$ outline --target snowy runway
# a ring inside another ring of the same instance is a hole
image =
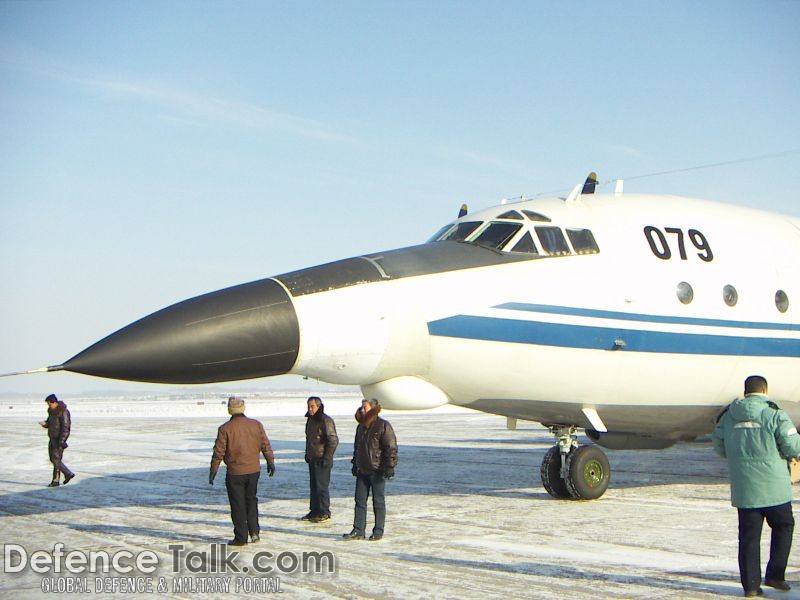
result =
[[[284,596],[306,598],[340,597],[465,598],[508,597],[555,598],[708,598],[741,596],[736,561],[736,512],[729,504],[725,468],[707,442],[683,443],[663,451],[608,451],[612,469],[612,485],[604,497],[594,502],[555,501],[546,494],[538,478],[539,463],[552,442],[549,432],[535,424],[522,424],[517,431],[506,431],[504,418],[459,410],[384,414],[394,425],[400,449],[397,476],[387,484],[387,536],[380,542],[343,541],[340,536],[352,527],[354,483],[349,463],[355,424],[352,415],[360,398],[349,393],[322,399],[336,420],[341,441],[331,479],[333,520],[317,525],[297,520],[308,510],[308,473],[304,458],[304,395],[249,398],[247,414],[263,421],[276,454],[277,476],[268,479],[264,468],[260,483],[261,542],[242,548],[235,564],[249,567],[248,573],[212,572],[219,564],[206,561],[200,571],[182,562],[175,569],[174,546],[200,557],[233,536],[222,472],[213,488],[206,482],[215,429],[228,417],[220,400],[179,398],[130,400],[67,399],[75,423],[65,461],[78,475],[67,487],[46,489],[50,474],[45,433],[36,423],[45,413],[43,401],[2,402],[0,428],[0,536],[2,543],[22,546],[28,554],[52,550],[61,541],[66,551],[152,553],[158,558],[154,573],[81,573],[73,582],[91,587],[83,597],[263,597],[278,586]],[[48,586],[59,585],[52,572],[36,573],[29,567],[17,573],[4,572],[0,585],[1,597],[28,598],[48,597]],[[275,559],[281,554],[284,568],[309,555],[334,557],[336,573],[281,570]],[[786,595],[765,587],[766,597],[800,598],[800,547],[794,548],[786,578],[797,588]],[[125,595],[118,587],[127,576],[132,584],[153,586]],[[254,561],[273,570],[256,572]],[[765,534],[762,554],[766,558],[768,538]]]

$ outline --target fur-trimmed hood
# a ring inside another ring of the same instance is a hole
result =
[[[57,403],[56,407],[50,408],[52,407],[47,407],[48,414],[57,417],[61,416],[67,408],[66,403],[60,400]]]
[[[379,405],[372,408],[369,412],[365,413],[361,407],[356,411],[355,416],[355,420],[366,428],[368,429],[379,415],[382,407]]]

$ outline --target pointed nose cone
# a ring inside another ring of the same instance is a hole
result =
[[[171,306],[150,315],[108,336],[67,361],[62,367],[67,371],[115,379],[160,383],[204,383],[240,380],[288,373],[295,363],[299,347],[299,327],[296,313],[290,297],[282,286],[273,279],[264,279],[196,297]]]

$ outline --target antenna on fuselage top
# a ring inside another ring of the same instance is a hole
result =
[[[579,184],[575,186],[569,195],[566,199],[567,204],[578,200],[579,196],[583,195],[594,194],[598,181],[596,172],[591,172],[587,177],[583,185]]]
[[[584,183],[581,193],[582,195],[587,194],[593,194],[595,191],[598,182],[597,178],[597,174],[595,172],[591,172],[587,177]]]

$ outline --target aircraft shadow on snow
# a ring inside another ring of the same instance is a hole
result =
[[[229,523],[229,511],[222,466],[213,487],[208,484],[208,467],[123,471],[98,477],[80,473],[80,455],[76,451],[70,463],[79,475],[68,487],[43,488],[0,495],[0,517],[52,514],[83,508],[163,507],[186,512],[185,522]],[[552,499],[542,487],[538,465],[549,446],[521,449],[512,447],[521,443],[518,439],[464,440],[473,446],[400,445],[396,477],[388,484],[387,493],[392,499],[407,496],[473,495],[490,497],[525,498],[550,502],[567,502]],[[609,451],[609,457],[613,472],[612,490],[674,484],[727,485],[725,462],[715,457],[707,439],[696,442],[684,442],[662,451]],[[272,439],[276,457],[277,476],[268,478],[263,462],[259,490],[262,512],[276,518],[281,515],[271,515],[269,500],[308,500],[308,471],[303,459],[304,441]],[[341,443],[336,453],[331,482],[331,498],[352,498],[354,484],[351,469],[352,443]],[[210,454],[210,443],[203,448],[177,449],[170,451]],[[75,528],[91,530],[93,526],[74,524]],[[50,471],[42,471],[43,480],[48,477]],[[108,531],[109,524],[102,524],[103,531]],[[296,520],[296,514],[285,518]]]
[[[525,561],[510,563],[488,561],[484,559],[476,560],[468,560],[429,555],[401,553],[391,554],[399,560],[413,563],[434,564],[447,568],[462,568],[485,570],[489,573],[501,572],[567,579],[573,582],[581,582],[587,589],[598,588],[606,583],[625,585],[640,585],[650,588],[678,591],[684,590],[688,593],[707,593],[722,596],[731,595],[735,581],[729,585],[719,584],[720,580],[729,580],[731,576],[729,572],[692,572],[691,576],[696,579],[707,579],[707,582],[688,581],[677,579],[669,575],[687,575],[685,572],[667,572],[659,577],[647,574],[616,573],[612,571],[584,567],[574,567],[543,562]]]

